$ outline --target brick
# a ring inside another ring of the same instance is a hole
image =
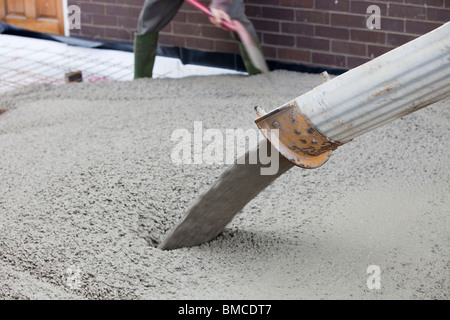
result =
[[[371,58],[374,58],[379,56],[393,49],[393,47],[382,46],[372,45],[368,45],[367,52],[367,56]]]
[[[429,21],[447,22],[450,21],[450,9],[446,9],[442,8],[443,9],[433,8],[427,8],[427,17]]]
[[[330,49],[330,40],[326,39],[322,39],[311,37],[300,36],[296,37],[296,47],[298,48],[315,50],[320,51],[329,51]]]
[[[138,18],[124,17],[117,17],[117,26],[121,28],[131,29],[135,29],[137,25]]]
[[[215,40],[221,39],[222,40],[230,40],[231,38],[230,31],[226,31],[218,28],[214,26],[205,25],[201,25],[201,26],[197,25],[196,27],[201,30],[197,33],[195,34],[200,35],[207,38],[212,38]],[[183,27],[187,25],[181,24],[180,23],[180,27]],[[175,28],[175,33],[177,33],[176,30]]]
[[[336,26],[340,26],[354,28],[367,28],[366,23],[366,17],[364,16],[358,15],[342,14],[332,13],[331,16],[331,25]]]
[[[92,24],[92,15],[87,13],[82,12],[81,15],[81,23],[82,25],[87,24]]]
[[[161,28],[160,32],[168,33],[171,33],[172,35],[173,31],[173,24],[170,24],[166,25],[162,30]]]
[[[103,26],[116,26],[117,24],[116,17],[114,16],[97,15],[93,15],[93,20],[92,20],[94,25]]]
[[[332,52],[341,53],[359,56],[366,56],[366,44],[360,43],[354,43],[346,41],[341,41],[333,40],[332,43],[331,50]]]
[[[344,28],[331,27],[323,26],[315,26],[315,35],[319,37],[329,38],[334,39],[340,39],[345,40],[349,39],[349,30]]]
[[[189,23],[201,23],[205,24],[209,23],[207,16],[201,13],[195,12],[191,13],[186,13],[186,21]]]
[[[247,4],[264,5],[276,5],[280,4],[277,2],[280,0],[246,0],[245,3]]]
[[[314,27],[310,25],[301,23],[282,23],[281,26],[281,30],[282,34],[286,34],[305,35],[311,35],[311,37],[314,33]]]
[[[82,37],[82,34],[80,29],[71,29],[69,35],[70,33],[70,36]],[[86,37],[89,39],[93,39],[93,37],[91,36]]]
[[[316,4],[315,8],[319,10],[336,11],[343,11],[348,12],[350,7],[349,2],[348,0],[341,0],[337,1],[329,0],[316,0]]]
[[[79,30],[80,34],[89,36],[93,38],[99,38],[104,37],[104,27],[90,26],[82,25],[81,28],[81,30]],[[71,35],[72,33],[72,32],[76,30],[75,28],[75,30],[71,30]]]
[[[390,5],[388,9],[388,15],[392,17],[406,18],[411,19],[425,19],[426,17],[426,11],[425,7],[414,6],[408,5],[390,4]]]
[[[215,40],[214,43],[214,51],[218,52],[229,53],[239,53],[239,49],[238,45],[236,41],[229,41]]]
[[[439,27],[442,24],[429,22],[421,21],[411,21],[407,20],[406,23],[406,32],[408,33],[422,35],[426,33]]]
[[[277,57],[277,49],[275,47],[267,46],[262,46],[262,48],[263,54],[266,59],[276,59]]]
[[[445,0],[444,5],[445,8],[450,8],[450,0]]]
[[[350,12],[353,13],[362,14],[368,16],[367,9],[370,5],[376,5],[380,7],[382,17],[383,16],[385,16],[387,11],[387,5],[384,3],[377,2],[373,1],[368,2],[366,1],[351,1],[351,5]]]
[[[84,3],[79,3],[78,5],[80,8],[81,12],[88,12],[92,14],[105,14],[106,10],[106,8],[104,4],[100,4],[88,3],[82,2]]]
[[[194,12],[197,10],[194,7],[186,2],[181,6],[180,11],[189,12]]]
[[[135,17],[137,19],[139,17],[141,10],[141,8],[137,7],[131,7],[130,6],[129,11],[131,17]]]
[[[387,18],[382,17],[381,20],[381,30],[386,31],[392,31],[399,32],[403,32],[405,27],[405,23],[404,20],[401,19]]]
[[[384,32],[380,32],[371,30],[364,31],[366,30],[351,30],[351,37],[350,37],[352,41],[365,42],[374,43],[385,44],[386,42],[386,35]]]
[[[127,41],[131,41],[132,39],[131,33],[124,29],[109,28],[105,28],[105,32],[104,35],[106,38],[117,39]]]
[[[125,4],[133,6],[139,6],[141,9],[143,5],[145,1],[146,0],[116,0],[112,2],[114,2],[120,4]]]
[[[304,10],[296,10],[295,13],[295,20],[301,22],[307,23],[324,24],[329,24],[329,12],[318,11]]]
[[[170,46],[185,47],[186,43],[186,37],[182,36],[180,36],[172,35],[164,33],[160,33],[158,40],[158,43],[163,46]]]
[[[262,11],[261,6],[250,5],[246,5],[245,12],[248,17],[257,17],[261,18],[262,16]]]
[[[314,0],[280,0],[280,3],[278,3],[282,6],[290,6],[298,8],[300,7],[303,8],[313,8],[314,6]],[[272,1],[271,1],[272,3],[274,2]]]
[[[269,21],[261,19],[251,19],[251,21],[256,29],[260,31],[275,32],[280,32],[280,23],[277,21]]]
[[[186,45],[187,47],[199,50],[204,50],[213,51],[214,49],[214,41],[207,39],[201,38],[187,37],[186,40]]]
[[[295,13],[294,9],[276,8],[270,7],[263,7],[262,10],[262,17],[267,19],[271,19],[287,21],[293,21],[295,18]]]
[[[386,40],[387,45],[395,46],[399,46],[404,44],[416,38],[415,36],[400,34],[388,34],[387,37],[387,42]]]
[[[122,5],[112,5],[110,4],[106,6],[106,14],[109,15],[113,15],[128,16],[130,15],[129,10],[130,6]]]
[[[404,2],[405,4],[424,5],[429,6],[442,7],[444,1],[442,0],[405,0]]]
[[[275,45],[280,46],[291,47],[295,46],[295,38],[294,36],[290,36],[277,34],[263,34],[263,43],[266,44]]]
[[[187,14],[184,12],[179,11],[172,20],[172,22],[176,22],[185,23],[187,22]]]
[[[288,61],[301,62],[309,62],[311,61],[310,56],[311,55],[309,51],[296,49],[279,48],[278,51],[278,58],[282,60]]]
[[[371,60],[367,58],[353,57],[347,57],[347,62],[346,67],[350,69],[352,69],[361,65]]]
[[[326,65],[330,66],[341,67],[341,68],[346,66],[346,60],[345,56],[342,55],[330,54],[313,52],[312,55],[311,59],[312,63],[320,65]]]
[[[183,23],[185,24],[176,23],[172,23],[172,28],[173,33],[180,35],[185,35],[200,36],[201,34],[202,29],[200,25],[198,24],[189,24]]]

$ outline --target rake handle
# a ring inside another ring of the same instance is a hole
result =
[[[196,0],[185,0],[192,5],[196,8],[204,13],[210,17],[214,17],[209,8],[200,3]],[[223,25],[228,29],[232,31],[237,32],[237,30],[236,26],[228,22],[224,21],[223,20]]]

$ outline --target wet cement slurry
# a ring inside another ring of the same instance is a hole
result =
[[[261,76],[222,76],[175,79],[147,79],[130,82],[86,83],[57,86],[41,86],[1,95],[0,108],[8,111],[0,116],[0,298],[153,299],[309,299],[313,298],[408,299],[448,299],[449,295],[450,175],[450,111],[448,99],[414,113],[364,135],[337,149],[325,165],[312,171],[294,167],[279,177],[245,206],[217,238],[201,246],[164,251],[148,243],[160,242],[200,196],[209,190],[228,166],[223,164],[173,164],[170,153],[178,142],[170,139],[176,129],[193,130],[195,121],[202,121],[204,129],[256,129],[253,106],[260,105],[269,112],[322,83],[320,75],[277,71],[271,73],[272,82]],[[370,285],[375,265],[379,267],[380,290]]]

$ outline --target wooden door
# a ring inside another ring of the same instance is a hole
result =
[[[26,29],[45,33],[60,34],[64,34],[63,1],[64,0],[0,0],[0,21],[4,21],[15,26]]]

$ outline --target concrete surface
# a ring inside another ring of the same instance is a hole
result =
[[[319,84],[321,76],[288,72],[272,72],[270,81],[263,76],[223,76],[76,84],[57,86],[43,85],[7,93],[0,98],[0,109],[8,109],[0,118],[0,298],[7,299],[317,299],[448,299],[450,283],[450,220],[450,143],[450,100],[443,101],[362,136],[337,150],[327,164],[316,170],[291,169],[255,198],[216,240],[198,247],[163,252],[153,246],[178,220],[190,204],[211,185],[224,169],[224,165],[174,165],[169,157],[174,144],[170,136],[175,129],[184,128],[192,131],[194,121],[203,121],[204,128],[255,128],[253,105],[259,104],[269,111]],[[381,289],[369,289],[367,282],[373,278],[371,266],[379,266]]]

